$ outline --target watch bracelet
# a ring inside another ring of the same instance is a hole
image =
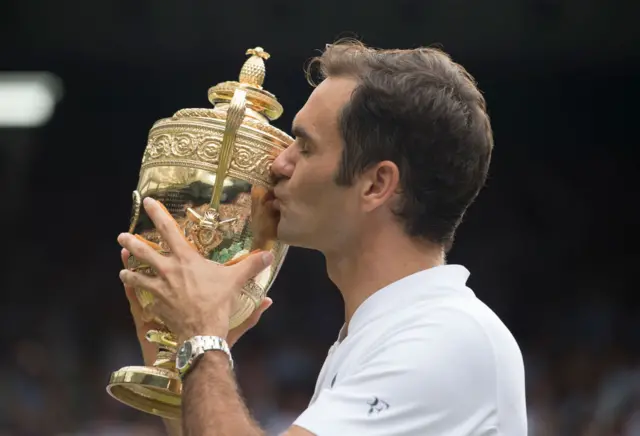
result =
[[[182,373],[179,370],[179,375],[182,380],[190,373],[198,360],[208,351],[218,351],[223,352],[227,355],[231,369],[233,370],[234,366],[234,362],[226,340],[217,336],[203,336],[199,335],[191,338],[188,341],[194,345],[191,355],[191,361],[186,372]]]

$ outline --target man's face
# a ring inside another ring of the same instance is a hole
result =
[[[344,145],[339,129],[339,114],[343,107],[349,100],[357,82],[349,78],[328,78],[315,89],[302,109],[298,112],[293,123],[292,133],[296,138],[295,142],[274,161],[271,169],[278,180],[275,190],[275,207],[280,210],[280,220],[278,226],[278,238],[288,244],[325,251],[335,249],[340,242],[344,243],[344,236],[352,234],[358,211],[357,190],[352,187],[343,187],[335,185],[334,178],[340,163]]]

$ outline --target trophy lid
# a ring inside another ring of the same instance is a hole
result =
[[[283,108],[274,95],[262,87],[266,76],[265,60],[271,57],[261,46],[246,50],[246,55],[250,55],[241,68],[238,81],[227,81],[219,83],[208,90],[208,99],[215,106],[211,108],[191,108],[181,109],[173,114],[172,119],[176,121],[190,119],[213,119],[226,120],[232,99],[237,90],[242,90],[246,95],[246,117],[243,123],[248,126],[255,127],[278,138],[286,144],[292,143],[292,137],[268,123],[277,119],[283,114]],[[157,124],[163,124],[167,120],[160,120]]]
[[[267,187],[272,185],[270,166],[275,157],[293,142],[293,138],[269,122],[282,116],[283,108],[274,95],[263,89],[265,75],[265,60],[271,56],[259,46],[245,51],[249,57],[242,67],[237,81],[228,81],[219,83],[208,90],[208,99],[215,107],[180,109],[170,117],[160,119],[153,124],[142,160],[140,186],[150,183],[175,183],[180,173],[182,182],[192,178],[188,170],[228,175],[252,183]],[[220,194],[220,188],[216,187],[215,193]],[[224,177],[215,177],[222,181]]]
[[[210,88],[208,92],[208,99],[214,106],[230,103],[235,91],[240,88],[244,90],[247,94],[247,106],[254,111],[272,121],[280,117],[284,109],[273,94],[263,89],[263,85],[266,73],[264,60],[270,59],[270,54],[265,51],[262,47],[255,47],[255,48],[247,50],[246,55],[251,55],[245,62],[241,69],[238,81],[229,81],[220,83]]]

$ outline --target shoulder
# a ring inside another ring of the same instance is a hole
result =
[[[401,310],[397,313],[380,320],[378,328],[371,330],[385,332],[371,344],[370,351],[374,353],[389,352],[392,347],[399,351],[405,348],[411,348],[412,355],[429,359],[433,358],[436,349],[441,356],[457,356],[480,357],[494,361],[499,355],[510,352],[521,356],[520,349],[513,335],[496,314],[481,301],[473,296],[463,298],[448,298],[438,302],[419,303]]]
[[[506,328],[494,314],[478,301],[457,302],[447,298],[438,303],[418,304],[372,320],[345,339],[343,353],[350,355],[349,364],[339,369],[336,385],[321,390],[317,400],[297,421],[298,425],[320,434],[466,434],[473,434],[472,429],[500,429],[506,434],[521,435],[525,426],[523,365],[519,348]]]
[[[442,380],[444,375],[459,372],[473,376],[482,373],[490,374],[495,369],[496,357],[491,332],[477,317],[456,307],[430,308],[421,313],[417,310],[413,310],[386,331],[383,338],[370,348],[368,359],[377,358],[393,361],[403,361],[404,366],[413,373],[420,373],[425,377],[420,377],[421,381],[431,377]]]
[[[449,399],[453,404],[463,398],[470,400],[470,396],[476,395],[478,401],[494,399],[509,392],[518,395],[524,382],[524,366],[520,349],[513,335],[497,316],[479,300],[466,298],[463,302],[448,299],[441,304],[417,305],[385,321],[384,332],[372,340],[360,360],[360,367],[369,366],[374,362],[384,371],[399,371],[393,383],[403,386],[407,395],[422,396],[425,389],[438,394],[440,402]]]

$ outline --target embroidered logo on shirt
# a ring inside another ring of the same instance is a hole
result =
[[[389,404],[382,400],[377,397],[373,397],[373,399],[369,400],[367,403],[370,407],[368,414],[368,415],[377,414],[389,408]]]

